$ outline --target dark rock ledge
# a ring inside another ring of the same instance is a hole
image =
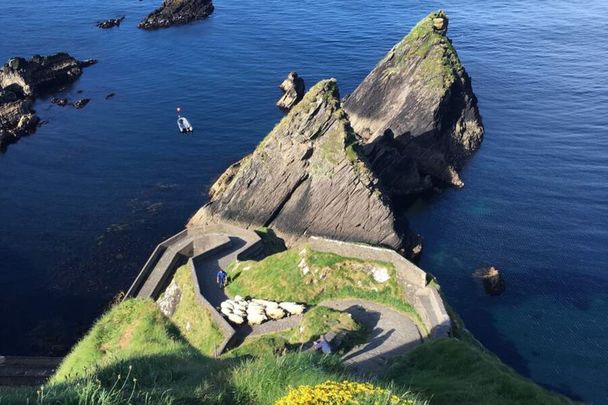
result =
[[[5,149],[7,145],[17,140],[22,136],[33,133],[36,129],[40,121],[32,107],[34,101],[37,96],[51,93],[77,80],[82,73],[82,69],[95,63],[95,60],[80,61],[65,53],[59,53],[45,57],[36,55],[29,60],[19,57],[10,59],[0,70],[0,149]]]
[[[96,24],[97,27],[103,29],[109,29],[120,26],[120,25],[125,18],[125,16],[122,16],[122,17],[100,21]]]
[[[190,23],[207,17],[213,12],[214,8],[211,0],[164,0],[161,6],[146,17],[137,27],[148,30],[163,28],[167,28],[174,25],[181,25]]]

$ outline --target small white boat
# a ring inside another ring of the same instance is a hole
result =
[[[177,123],[178,128],[181,133],[189,133],[193,132],[193,128],[192,126],[186,118],[181,116],[178,116]]]
[[[193,132],[193,128],[189,121],[184,117],[180,116],[181,108],[177,106],[177,124],[178,128],[181,133],[189,133]]]

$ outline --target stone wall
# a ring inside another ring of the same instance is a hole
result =
[[[405,292],[407,301],[414,306],[426,328],[427,337],[433,338],[447,336],[451,329],[451,322],[439,293],[433,286],[427,284],[427,273],[394,251],[389,249],[316,237],[311,237],[308,244],[312,250],[333,253],[342,256],[368,260],[387,262],[393,264],[396,270],[398,282]]]
[[[197,300],[202,307],[209,312],[224,336],[222,344],[216,348],[216,357],[222,353],[236,332],[211,303],[200,292],[200,282],[196,274],[193,258],[215,254],[231,246],[233,238],[238,238],[246,242],[238,251],[237,260],[245,260],[256,258],[263,249],[260,237],[253,231],[240,228],[226,224],[213,224],[206,226],[186,229],[159,244],[143,267],[125,296],[125,298],[134,297],[157,299],[167,287],[174,275],[178,267],[185,263],[190,270]]]

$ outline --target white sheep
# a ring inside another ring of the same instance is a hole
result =
[[[276,320],[284,318],[286,314],[285,311],[277,306],[276,308],[268,308],[266,309],[266,313],[271,319]]]
[[[268,319],[264,314],[253,314],[249,315],[248,313],[248,321],[249,325],[257,325],[261,324]]]
[[[235,314],[230,314],[229,316],[228,314],[228,319],[232,322],[239,325],[244,323],[244,318]]]
[[[221,309],[221,313],[229,317],[231,315],[233,315],[233,312],[231,308],[223,307]]]
[[[283,302],[279,304],[279,306],[290,314],[293,315],[301,314],[305,311],[305,306],[303,305],[292,302]]]

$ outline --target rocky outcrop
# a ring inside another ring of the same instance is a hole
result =
[[[332,79],[319,82],[305,96],[280,122],[253,153],[230,167],[210,189],[210,202],[198,211],[189,223],[190,227],[220,221],[230,222],[249,228],[270,225],[279,233],[292,241],[304,235],[316,235],[336,239],[358,241],[376,245],[383,245],[401,250],[411,257],[418,240],[407,231],[407,227],[397,221],[390,206],[390,200],[384,195],[366,161],[360,154],[356,137],[352,130],[346,113],[342,110],[336,81]]]
[[[393,47],[344,103],[344,109],[348,112],[353,128],[365,143],[364,152],[369,158],[374,172],[392,195],[405,195],[422,191],[436,185],[448,184],[458,188],[464,185],[457,172],[466,160],[481,144],[484,130],[469,77],[461,63],[451,41],[447,36],[448,18],[443,11],[430,14],[418,23],[402,41]]]
[[[120,26],[120,25],[125,18],[123,15],[122,17],[100,21],[96,24],[97,27],[103,29],[109,29]]]
[[[40,94],[47,93],[73,82],[82,74],[82,68],[94,64],[94,60],[79,61],[64,52],[46,57],[35,55],[30,61],[19,57],[10,59],[0,70],[0,148],[5,148],[7,144],[14,142],[20,137],[34,132],[39,122],[39,118],[35,114],[32,108],[35,97]]]
[[[303,97],[305,93],[305,87],[304,80],[298,76],[297,72],[290,72],[285,80],[281,84],[279,87],[283,93],[282,97],[278,100],[276,104],[278,108],[285,112],[287,112],[297,104]]]
[[[505,291],[506,287],[502,274],[496,267],[492,266],[488,266],[480,269],[474,272],[473,275],[476,278],[481,279],[485,290],[488,295],[501,295]]]
[[[83,98],[85,99],[80,99],[73,102],[72,105],[74,108],[79,109],[84,108],[90,101],[90,99],[88,98]]]
[[[143,20],[137,27],[148,30],[169,27],[173,25],[180,25],[185,24],[208,17],[213,12],[214,8],[211,0],[164,0],[162,6],[154,11]]]

